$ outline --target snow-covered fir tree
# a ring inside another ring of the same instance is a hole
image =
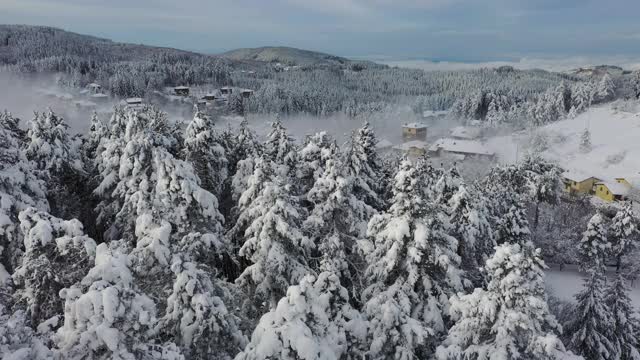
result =
[[[33,163],[28,161],[23,151],[23,141],[13,129],[13,125],[18,126],[19,120],[12,117],[7,113],[1,113],[0,118],[4,119],[0,124],[0,283],[5,290],[9,286],[5,283],[10,280],[10,275],[19,263],[23,249],[22,236],[19,231],[19,223],[18,214],[31,206],[44,211],[50,210],[46,196],[45,183]]]
[[[618,210],[613,218],[609,227],[609,238],[613,245],[612,252],[616,259],[616,267],[618,272],[620,272],[624,256],[633,253],[638,247],[638,236],[639,236],[636,216],[633,210],[632,202],[625,202],[622,207]]]
[[[240,216],[241,220],[249,225],[243,235],[244,242],[238,253],[251,263],[236,281],[254,295],[248,301],[259,304],[264,300],[270,308],[274,308],[279,300],[285,293],[288,287],[298,282],[305,275],[312,272],[308,264],[307,258],[314,247],[314,243],[302,232],[301,227],[304,216],[304,211],[300,206],[297,198],[292,194],[291,187],[281,176],[277,176],[264,184],[259,194]]]
[[[620,360],[640,360],[640,342],[637,336],[638,329],[640,325],[636,316],[631,300],[629,296],[630,290],[626,280],[622,274],[618,274],[616,278],[607,289],[606,302],[613,316],[613,334],[613,342]]]
[[[175,341],[187,358],[192,359],[227,359],[232,357],[245,347],[246,340],[238,326],[239,319],[228,310],[223,300],[227,295],[221,282],[216,283],[211,280],[210,270],[179,256],[174,256],[171,268],[176,278],[171,292],[167,299],[165,314],[157,323],[155,330],[160,336],[168,341]]]
[[[304,231],[316,245],[318,255],[321,259],[312,263],[316,270],[330,271],[338,275],[343,286],[352,292],[352,297],[359,296],[360,292],[358,274],[362,271],[361,266],[362,261],[356,247],[357,241],[365,237],[367,223],[376,210],[355,197],[352,191],[353,185],[353,179],[345,176],[339,157],[335,156],[326,160],[323,173],[319,176],[308,193],[307,199],[312,205],[312,210],[303,224]]]
[[[461,289],[459,266],[460,259],[456,252],[458,245],[457,240],[446,234],[442,226],[437,227],[438,217],[430,218],[429,207],[422,196],[416,170],[408,159],[404,159],[394,179],[393,197],[390,208],[386,212],[372,217],[368,227],[368,234],[371,241],[362,241],[361,246],[366,255],[368,266],[365,274],[368,286],[363,293],[364,305],[363,311],[370,323],[368,335],[369,349],[368,354],[372,359],[428,357],[437,344],[438,337],[446,331],[445,314],[449,296]]]
[[[383,196],[385,189],[384,179],[381,162],[377,153],[376,145],[378,141],[374,133],[369,124],[365,122],[363,126],[352,133],[346,152],[344,162],[347,175],[353,178],[355,182],[353,191],[356,197],[375,209],[381,211],[384,207],[384,200]]]
[[[473,283],[477,285],[481,284],[481,277],[479,273],[479,268],[492,254],[496,243],[495,242],[489,220],[489,215],[487,209],[483,207],[475,197],[467,191],[467,186],[461,185],[458,190],[451,198],[448,205],[450,215],[449,219],[450,227],[449,231],[451,235],[457,239],[459,243],[457,251],[461,258],[461,266],[465,273],[465,278]],[[437,214],[432,214],[432,216],[437,216]]]
[[[0,353],[4,359],[54,360],[54,354],[47,345],[47,338],[30,327],[28,318],[23,310],[16,310],[12,312],[0,303]]]
[[[297,177],[301,183],[301,193],[306,194],[311,188],[316,180],[320,177],[324,170],[324,166],[327,160],[338,157],[335,141],[324,131],[306,137],[304,143],[299,152],[299,159],[297,171]]]
[[[271,124],[272,128],[264,145],[264,156],[275,164],[278,174],[283,176],[292,177],[295,175],[295,171],[298,161],[298,150],[294,140],[289,134],[287,130],[282,124],[279,118]]]
[[[28,208],[20,213],[20,230],[24,238],[24,253],[21,258],[21,262],[13,274],[13,281],[15,285],[14,301],[19,308],[24,310],[34,328],[53,317],[60,317],[63,312],[63,303],[58,295],[61,289],[72,285],[81,280],[92,266],[96,245],[95,241],[84,234],[82,224],[76,219],[67,221],[53,217],[47,213],[33,208]]]
[[[530,235],[531,235],[527,218],[526,212],[519,203],[514,203],[503,216],[499,220],[496,231],[496,242],[501,245],[506,243],[511,244],[526,244],[530,239]]]
[[[217,140],[218,135],[214,129],[214,124],[210,117],[200,111],[196,111],[193,119],[187,126],[184,133],[184,159],[192,164],[196,174],[200,180],[201,187],[219,197],[220,197],[224,183],[228,175],[228,163],[224,149]]]
[[[604,220],[602,214],[598,212],[590,220],[579,245],[581,260],[581,269],[586,275],[584,281],[583,290],[576,294],[577,306],[574,318],[565,326],[571,333],[569,347],[587,360],[605,359],[603,360],[617,359],[619,354],[616,346],[613,329],[614,317],[609,306],[606,302],[605,260],[611,246],[607,238]]]
[[[590,131],[586,127],[581,134],[580,139],[579,147],[581,152],[586,153],[590,152],[592,148],[591,135]]]
[[[601,102],[607,101],[612,99],[615,94],[615,90],[616,86],[611,77],[608,73],[605,73],[600,80],[597,85],[594,96],[596,101]]]
[[[434,187],[433,198],[436,202],[444,206],[448,209],[449,202],[453,196],[458,190],[460,186],[463,182],[459,172],[455,164],[448,170],[443,171],[436,183]]]
[[[309,275],[302,278],[299,284],[290,286],[285,297],[280,300],[275,308],[263,315],[253,333],[251,343],[235,358],[239,360],[254,360],[273,359],[296,360],[345,359],[362,359],[361,345],[366,335],[366,322],[358,311],[350,306],[348,291],[341,285],[338,276],[330,272],[322,272],[316,277]]]
[[[538,250],[534,250],[530,244],[504,244],[496,248],[495,254],[487,262],[485,268],[488,278],[487,288],[478,288],[471,294],[452,297],[450,310],[455,323],[441,346],[437,349],[436,356],[438,360],[479,359],[573,359],[573,355],[567,351],[557,335],[562,329],[548,308],[545,291],[544,274],[545,265]]]
[[[115,247],[103,243],[96,248],[95,265],[80,282],[61,291],[60,295],[64,300],[64,325],[58,330],[54,339],[58,351],[67,359],[184,359],[178,348],[172,343],[159,343],[154,340],[151,331],[156,323],[156,306],[152,299],[142,293],[135,283],[129,268],[128,256]]]

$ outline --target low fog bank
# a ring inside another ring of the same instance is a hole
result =
[[[45,75],[41,74],[32,76],[17,75],[0,72],[0,111],[7,110],[20,119],[24,128],[33,117],[35,111],[44,112],[50,109],[65,119],[72,134],[86,133],[94,110],[105,122],[110,116],[114,107],[121,99],[110,99],[90,106],[90,94],[81,93],[81,89],[73,89],[59,85],[54,75]],[[395,144],[402,142],[401,129],[403,124],[413,122],[424,122],[429,126],[428,137],[430,141],[446,135],[450,129],[459,123],[450,119],[444,119],[425,121],[407,105],[391,106],[385,111],[360,115],[355,118],[339,113],[324,117],[302,115],[282,116],[281,120],[298,142],[302,142],[305,136],[324,130],[331,135],[341,144],[347,141],[352,131],[362,126],[367,120],[375,131],[379,140],[385,139]],[[184,105],[164,104],[158,107],[166,113],[171,121],[182,122],[189,122],[193,115],[193,109]],[[252,128],[261,136],[268,134],[272,122],[276,120],[277,115],[249,114],[245,117]],[[229,126],[237,127],[243,118],[234,116],[222,116],[217,121],[218,129]]]

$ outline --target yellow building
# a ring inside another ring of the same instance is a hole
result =
[[[427,137],[427,125],[420,123],[410,123],[402,125],[402,132],[403,140],[406,141],[416,140],[425,141]]]
[[[624,179],[620,178],[621,182],[617,178],[615,182],[607,181],[597,182],[594,186],[596,196],[608,202],[619,201],[623,201],[627,200],[629,192],[631,188],[630,184]]]
[[[600,181],[598,178],[580,173],[568,171],[563,174],[563,181],[566,191],[572,194],[592,194],[594,190],[594,185]]]

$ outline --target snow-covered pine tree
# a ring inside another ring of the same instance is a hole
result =
[[[297,171],[297,177],[301,183],[301,193],[306,195],[316,181],[323,173],[325,164],[328,159],[337,157],[338,150],[334,140],[324,131],[306,137],[303,145],[299,152],[299,159]]]
[[[600,81],[599,81],[595,90],[595,100],[599,102],[603,102],[611,100],[615,94],[615,84],[609,74],[605,73],[602,77]]]
[[[239,163],[244,160],[252,159],[258,156],[262,153],[262,149],[261,145],[257,140],[257,136],[250,128],[247,120],[243,119],[234,135],[233,146],[228,155],[229,167],[229,174],[232,176],[236,174],[236,170],[240,167]]]
[[[81,208],[84,180],[84,173],[80,155],[72,145],[72,140],[68,133],[68,127],[61,116],[60,118],[50,110],[44,114],[35,113],[34,118],[30,123],[30,127],[27,134],[28,141],[25,152],[28,159],[36,164],[37,169],[41,171],[47,185],[47,196],[52,214],[64,218],[79,218],[82,214]]]
[[[513,202],[513,204],[503,216],[499,219],[496,231],[496,242],[500,245],[507,243],[508,244],[518,244],[523,245],[530,241],[530,235],[529,224],[525,210],[519,202]]]
[[[154,330],[166,341],[175,341],[181,348],[184,355],[190,359],[230,359],[243,349],[246,344],[246,339],[238,327],[239,320],[226,308],[223,298],[227,295],[223,283],[211,277],[211,270],[180,256],[174,256],[171,268],[176,278],[171,292],[167,299],[166,313],[158,322]]]
[[[59,290],[70,286],[81,280],[92,266],[96,245],[95,241],[84,234],[82,224],[76,219],[65,221],[33,208],[29,208],[19,213],[20,229],[24,239],[24,254],[12,277],[16,288],[14,298],[16,305],[25,311],[33,328],[55,316],[61,316],[63,312],[63,303],[58,296]]]
[[[235,221],[231,222],[234,225],[227,231],[227,236],[235,247],[240,248],[244,242],[244,236],[247,228],[253,220],[249,215],[248,210],[260,195],[265,185],[274,178],[274,171],[272,162],[261,157],[252,159],[252,173],[245,179],[244,189],[238,198],[237,203],[232,211],[232,215]]]
[[[440,360],[481,359],[553,359],[560,360],[577,358],[567,351],[556,334],[562,330],[548,308],[545,291],[544,274],[545,265],[540,256],[539,250],[535,250],[528,244],[504,244],[497,247],[494,256],[487,261],[485,268],[489,280],[485,289],[478,288],[471,294],[452,297],[450,311],[456,322],[450,330],[446,339],[436,352],[436,358]]]
[[[298,150],[296,146],[295,141],[287,132],[279,118],[271,124],[272,129],[267,137],[264,148],[264,154],[265,158],[273,162],[279,175],[293,178],[298,161]]]
[[[23,310],[17,310],[10,313],[0,302],[0,353],[4,359],[9,359],[50,360],[54,359],[53,353],[47,345],[47,341],[40,333],[35,331],[30,327],[28,318]]]
[[[272,359],[295,360],[344,359],[359,359],[363,356],[359,350],[366,333],[366,322],[357,310],[351,307],[347,290],[341,286],[338,276],[330,272],[322,272],[316,277],[308,275],[301,279],[300,283],[289,287],[286,296],[279,301],[277,306],[262,316],[252,336],[251,342],[235,359],[240,360],[255,360]]]
[[[461,185],[458,190],[450,199],[448,206],[450,214],[449,221],[450,226],[449,233],[458,240],[458,253],[461,259],[461,266],[464,271],[464,278],[472,283],[464,284],[470,288],[472,284],[479,285],[483,283],[479,268],[492,254],[496,245],[488,218],[489,216],[487,209],[483,207],[475,197],[467,191],[466,185]]]
[[[13,118],[7,113],[3,113],[0,117],[4,117],[4,121],[0,121],[0,288],[7,289],[10,275],[19,263],[23,249],[22,235],[18,232],[19,226],[18,214],[23,210],[32,207],[45,211],[49,210],[45,189],[45,184],[32,163],[28,161],[22,150],[23,142],[12,129],[13,123],[17,126],[19,120]]]
[[[324,171],[317,179],[306,197],[313,207],[311,212],[303,224],[304,231],[316,245],[318,255],[321,259],[310,264],[318,271],[331,271],[340,277],[340,283],[349,290],[354,298],[360,295],[359,279],[355,278],[363,269],[359,267],[362,262],[356,248],[357,241],[365,237],[367,222],[376,211],[361,200],[356,198],[352,191],[353,179],[344,176],[340,159],[336,156],[330,156],[323,165]]]
[[[579,147],[581,152],[586,153],[590,152],[592,148],[591,135],[590,131],[586,127],[581,134],[580,139]]]
[[[91,116],[89,129],[83,147],[83,152],[85,168],[89,173],[93,173],[95,165],[95,161],[97,154],[102,153],[103,149],[101,142],[108,137],[109,133],[108,129],[95,111]]]
[[[282,176],[277,176],[272,180],[265,183],[260,193],[241,215],[240,219],[249,225],[244,233],[244,242],[238,254],[250,261],[251,265],[247,267],[237,280],[239,284],[256,296],[249,300],[258,305],[263,301],[267,302],[269,308],[274,308],[289,286],[298,282],[305,275],[312,272],[308,264],[308,256],[314,247],[313,242],[301,232],[301,226],[304,216],[303,210],[300,206],[297,199],[291,192],[291,187]]]
[[[64,325],[58,330],[54,339],[61,357],[68,359],[184,359],[174,343],[156,343],[151,332],[156,323],[156,307],[152,299],[143,294],[136,285],[129,269],[128,256],[115,247],[115,241],[111,249],[105,242],[96,248],[95,265],[80,282],[61,291],[60,296],[65,300],[64,313]]]
[[[635,316],[635,312],[633,306],[629,297],[630,289],[623,275],[620,273],[607,289],[606,302],[613,316],[613,342],[620,360],[640,360],[640,342],[637,336],[637,332],[640,327],[640,324]]]
[[[217,140],[217,135],[214,129],[214,124],[210,117],[200,111],[196,111],[193,119],[187,126],[184,132],[184,147],[183,149],[184,159],[192,164],[196,174],[200,178],[201,187],[215,195],[216,197],[220,197],[224,183],[228,175],[228,163],[224,149]]]
[[[636,216],[633,211],[633,207],[631,202],[625,202],[621,208],[616,213],[609,228],[609,238],[613,245],[612,252],[616,259],[616,264],[617,272],[621,271],[622,261],[624,256],[633,252],[638,248],[638,236],[639,236]]]
[[[366,255],[368,266],[365,274],[368,286],[362,295],[365,303],[363,310],[370,323],[368,335],[369,355],[372,359],[394,358],[398,359],[427,358],[436,345],[438,337],[446,331],[445,314],[449,296],[462,288],[459,271],[459,257],[456,252],[458,244],[457,240],[445,234],[441,225],[438,232],[438,218],[429,212],[429,207],[422,196],[417,172],[409,160],[404,159],[394,179],[393,197],[389,211],[372,217],[368,227],[368,236],[372,241],[362,241],[361,246]]]
[[[382,165],[377,152],[376,145],[378,141],[368,122],[365,122],[363,126],[352,133],[346,154],[344,162],[347,173],[346,175],[355,179],[354,187],[353,191],[357,198],[363,201],[370,206],[377,210],[382,210],[385,206],[384,198],[385,186]]]
[[[610,253],[612,247],[607,235],[607,230],[605,221],[602,213],[599,211],[591,217],[579,245],[579,249],[581,257],[581,271],[589,273],[596,272],[604,275],[607,257]]]
[[[453,195],[458,191],[458,189],[463,182],[458,170],[455,164],[448,170],[442,172],[440,177],[435,184],[433,196],[433,200],[442,205],[448,210],[448,204]]]
[[[583,290],[575,296],[577,301],[576,315],[566,326],[571,337],[569,346],[572,350],[581,355],[587,360],[606,360],[617,359],[618,355],[612,325],[614,321],[614,316],[605,300],[606,281],[605,276],[605,260],[611,246],[608,240],[602,213],[598,212],[590,220],[579,246],[581,261],[580,268],[586,274]]]

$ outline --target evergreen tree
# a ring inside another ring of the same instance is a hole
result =
[[[246,345],[246,339],[238,328],[238,320],[227,308],[222,298],[227,295],[221,282],[216,283],[211,280],[210,270],[202,267],[193,262],[184,260],[179,256],[175,256],[171,268],[176,277],[172,290],[167,299],[166,314],[159,320],[155,330],[168,341],[174,340],[181,348],[184,355],[190,359],[226,359],[234,356]]]
[[[449,219],[450,227],[450,234],[458,240],[458,253],[461,258],[461,266],[464,270],[465,278],[476,284],[481,284],[481,276],[479,272],[480,264],[484,262],[492,254],[495,244],[486,209],[482,208],[478,202],[467,190],[466,186],[461,185],[458,190],[451,198],[449,202],[450,215]]]
[[[95,241],[84,234],[82,224],[76,219],[66,221],[53,217],[47,213],[39,211],[34,208],[29,208],[20,213],[20,229],[23,235],[25,252],[21,259],[21,263],[16,269],[13,275],[13,279],[16,289],[14,296],[17,306],[25,311],[25,315],[29,317],[33,328],[55,316],[61,316],[63,312],[63,303],[58,296],[59,291],[70,286],[81,280],[90,268],[92,264],[96,245]]]
[[[488,283],[485,289],[478,288],[471,294],[451,297],[451,312],[456,323],[449,331],[447,338],[437,351],[436,356],[439,360],[454,359],[567,359],[572,357],[555,333],[562,331],[548,307],[545,292],[544,273],[545,265],[540,256],[539,250],[534,251],[530,244],[503,244],[496,248],[495,254],[487,261],[485,269],[488,276]]]
[[[459,273],[459,258],[456,252],[458,244],[456,239],[446,235],[437,217],[430,217],[429,209],[421,194],[417,171],[406,158],[402,163],[394,179],[394,195],[389,211],[371,218],[367,232],[373,243],[366,241],[361,245],[365,252],[368,265],[366,273],[368,287],[363,293],[365,301],[364,311],[370,322],[368,337],[370,346],[369,353],[372,359],[427,357],[435,346],[438,336],[446,331],[444,313],[448,304],[448,296],[461,289]]]
[[[622,274],[619,274],[607,290],[606,302],[611,311],[613,318],[613,344],[616,348],[616,352],[621,360],[636,360],[640,359],[639,342],[636,334],[640,325],[634,315],[635,312],[629,297],[630,290]]]
[[[386,186],[383,182],[384,178],[382,170],[382,165],[378,156],[376,147],[377,141],[374,133],[366,121],[362,128],[356,130],[352,134],[345,158],[344,164],[348,176],[355,179],[353,190],[357,198],[363,201],[368,205],[377,210],[382,210],[385,206],[383,196]]]
[[[576,316],[567,326],[571,334],[570,347],[587,360],[605,359],[617,359],[618,355],[613,330],[611,326],[614,322],[614,317],[605,300],[605,259],[610,248],[602,214],[596,213],[590,220],[579,246],[581,258],[581,270],[586,273],[583,290],[576,295],[577,305]]]
[[[433,198],[436,202],[444,206],[449,212],[448,206],[449,202],[460,186],[463,182],[461,177],[455,165],[451,167],[448,171],[443,171],[440,177],[435,184]]]
[[[580,150],[581,152],[586,153],[590,152],[592,148],[591,137],[590,131],[586,128],[585,128],[581,135],[580,140]]]
[[[613,219],[609,228],[609,238],[613,244],[612,252],[616,259],[616,264],[617,272],[621,271],[622,261],[624,256],[631,253],[637,249],[638,232],[636,216],[635,216],[631,202],[625,202],[623,206],[619,209]]]
[[[224,149],[217,140],[213,122],[206,114],[196,111],[193,119],[188,125],[184,133],[184,150],[183,148],[184,159],[192,164],[195,172],[200,180],[201,187],[215,195],[216,197],[220,197],[224,183],[228,175],[228,163]]]
[[[615,85],[609,74],[605,73],[602,77],[595,90],[595,96],[596,100],[602,102],[610,100],[615,96]]]
[[[305,138],[305,142],[299,153],[299,160],[297,172],[297,177],[301,182],[301,190],[302,194],[306,194],[311,188],[316,180],[320,177],[324,170],[324,166],[327,161],[332,158],[336,158],[338,150],[337,146],[331,137],[324,131]]]
[[[286,296],[279,301],[277,306],[262,316],[252,336],[251,343],[235,358],[239,360],[277,359],[296,360],[341,359],[361,359],[358,348],[363,339],[366,323],[358,311],[350,306],[348,292],[340,283],[338,276],[330,272],[322,272],[316,278],[310,274],[301,279],[300,283],[289,287]]]
[[[143,294],[136,285],[129,270],[128,257],[118,250],[103,243],[96,248],[95,265],[80,282],[61,291],[60,295],[64,300],[64,324],[57,332],[55,339],[57,347],[66,359],[84,359],[88,357],[94,359],[181,359],[181,354],[173,343],[155,343],[151,335],[151,331],[156,323],[156,307],[152,299]]]
[[[324,172],[320,175],[307,195],[307,200],[312,204],[313,209],[303,224],[304,231],[317,246],[317,252],[321,260],[312,264],[316,270],[329,271],[339,276],[341,284],[352,292],[352,297],[360,297],[359,278],[354,278],[362,270],[358,264],[362,263],[356,248],[357,241],[365,237],[367,223],[375,211],[363,202],[355,197],[352,190],[354,180],[344,176],[342,166],[338,157],[330,157],[324,165]]]
[[[525,211],[520,204],[515,202],[499,221],[496,233],[496,242],[499,244],[518,244],[523,245],[530,241],[530,234],[529,225]]]
[[[272,128],[265,143],[264,152],[265,158],[273,162],[276,166],[277,173],[283,176],[289,177],[293,177],[298,160],[297,148],[294,140],[283,126],[280,120],[278,119],[271,124]]]
[[[239,217],[249,225],[244,233],[244,242],[238,254],[250,261],[252,265],[248,266],[236,281],[256,295],[253,302],[267,301],[270,308],[274,308],[289,286],[298,282],[305,275],[312,272],[308,265],[307,257],[314,248],[314,243],[301,232],[301,225],[304,215],[296,197],[292,194],[290,185],[280,176],[276,176],[273,180],[266,182],[257,197]]]
[[[0,304],[0,353],[4,359],[50,360],[54,359],[52,351],[48,348],[47,344],[46,337],[30,328],[28,318],[22,310],[16,310],[11,313],[9,313],[7,308]]]

